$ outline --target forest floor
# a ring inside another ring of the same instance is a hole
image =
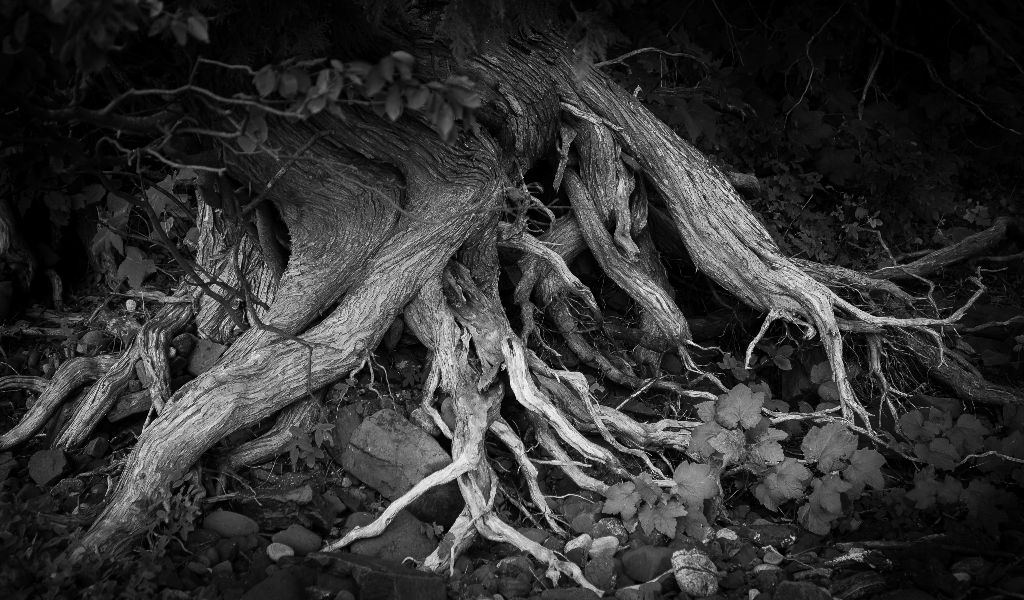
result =
[[[372,366],[326,391],[327,416],[310,431],[296,431],[290,451],[271,464],[234,471],[218,465],[217,456],[260,433],[258,429],[238,432],[222,442],[164,498],[152,505],[153,527],[140,545],[114,562],[91,558],[71,563],[62,552],[95,514],[149,416],[122,402],[83,448],[69,453],[47,449],[61,417],[28,443],[0,455],[0,586],[9,598],[316,598],[540,598],[544,600],[596,597],[564,579],[555,586],[537,563],[509,546],[479,542],[442,578],[408,568],[428,553],[461,508],[459,495],[443,488],[400,517],[381,538],[360,542],[343,552],[317,554],[320,544],[368,522],[412,479],[439,467],[448,447],[406,420],[420,401],[427,351],[407,334],[387,338]],[[635,599],[688,598],[673,578],[672,554],[698,548],[714,562],[715,599],[824,598],[1024,598],[1024,528],[1015,503],[1024,479],[1021,463],[969,461],[962,447],[954,465],[918,465],[887,455],[883,486],[844,504],[828,535],[813,534],[799,524],[795,507],[770,512],[751,492],[753,484],[739,472],[724,482],[724,500],[709,509],[711,532],[703,543],[687,535],[686,520],[637,523],[638,496],[599,497],[580,490],[550,465],[539,464],[541,485],[567,533],[556,536],[524,501],[498,501],[498,511],[528,537],[564,554],[610,597]],[[114,338],[105,326],[112,318],[143,322],[159,304],[128,295],[100,296],[79,292],[61,310],[32,307],[0,337],[6,374],[50,377],[61,362],[76,356],[118,352],[131,341]],[[920,408],[921,427],[954,442],[968,433],[960,414],[974,414],[986,429],[982,448],[1010,457],[1024,458],[1024,410],[950,404]],[[1020,329],[960,337],[960,344],[994,380],[1019,385],[1024,375]],[[777,399],[792,404],[821,401],[810,352],[791,347],[780,362],[768,354],[763,372]],[[175,389],[210,366],[223,349],[186,332],[173,339],[169,353]],[[973,309],[965,324],[1007,321],[1022,313],[1019,276],[998,274],[989,282],[990,298]],[[0,432],[14,426],[37,395],[26,391],[1,391]],[[632,399],[622,408],[640,419],[658,416],[663,398],[653,395]],[[593,379],[592,389],[604,404],[619,406],[631,391]],[[495,446],[495,470],[517,482],[514,457]],[[643,479],[636,479],[626,491],[643,493]]]

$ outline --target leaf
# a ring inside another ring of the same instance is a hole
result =
[[[395,121],[401,116],[403,107],[400,87],[397,85],[392,85],[389,90],[385,105],[385,112],[391,121]]]
[[[846,426],[838,422],[831,422],[822,427],[814,426],[806,434],[801,446],[805,459],[812,463],[816,463],[819,470],[823,473],[828,473],[843,467],[842,462],[848,459],[857,448],[857,437],[848,430]]]
[[[859,449],[854,452],[850,460],[850,465],[843,472],[844,479],[854,485],[850,492],[855,496],[860,495],[866,485],[874,489],[879,490],[884,489],[884,479],[881,472],[881,468],[885,463],[884,457],[874,449]]]
[[[197,13],[188,17],[187,24],[189,34],[194,38],[204,43],[209,43],[208,28],[207,19],[202,15]]]
[[[785,459],[782,446],[779,442],[787,438],[788,434],[784,431],[772,428],[767,428],[764,432],[758,435],[755,442],[749,449],[750,456],[757,462],[763,465],[768,466],[779,463]]]
[[[947,436],[959,453],[966,454],[979,452],[984,446],[984,437],[990,434],[990,429],[973,414],[964,413],[958,418],[954,427],[947,432]]]
[[[127,246],[125,250],[126,257],[117,269],[116,278],[119,281],[127,279],[132,289],[141,289],[144,279],[157,271],[155,262],[147,258],[141,250],[133,246]]]
[[[919,443],[914,446],[915,454],[923,460],[941,470],[950,470],[954,469],[962,458],[960,454],[949,439],[944,437],[937,437],[926,443]]]
[[[815,384],[821,384],[833,381],[833,375],[831,367],[828,361],[823,361],[816,364],[811,368],[810,377],[811,382]]]
[[[107,227],[102,226],[98,226],[96,233],[90,243],[90,250],[94,256],[98,257],[105,251],[109,249],[116,249],[119,254],[124,254],[123,240],[121,236]]]
[[[637,515],[637,520],[644,532],[649,535],[655,530],[654,511],[651,505],[645,503],[639,511]]]
[[[673,477],[677,484],[676,493],[687,507],[693,510],[701,510],[704,500],[715,498],[720,493],[720,486],[717,475],[708,464],[700,463],[692,463],[684,460],[675,470]]]
[[[697,459],[705,460],[714,454],[715,448],[709,443],[712,438],[724,431],[728,431],[716,422],[713,421],[702,424],[695,428],[691,435],[690,442],[686,452]]]
[[[265,97],[272,93],[278,86],[278,78],[277,74],[271,65],[267,65],[258,71],[253,78],[253,82],[260,97]]]
[[[654,507],[652,511],[652,519],[654,529],[663,533],[670,538],[674,538],[677,526],[677,519],[688,514],[686,507],[676,501],[671,501],[666,504]],[[645,530],[648,534],[651,532]]]
[[[696,410],[698,418],[704,423],[708,423],[714,421],[716,412],[716,405],[715,401],[706,401],[696,405]]]
[[[795,459],[787,458],[773,468],[773,469],[755,489],[755,495],[765,507],[776,512],[785,501],[803,498],[808,481],[813,477],[811,471]]]
[[[723,455],[723,467],[739,462],[739,459],[745,455],[745,437],[742,432],[733,430],[724,430],[723,430],[708,440],[708,444]]]
[[[649,504],[654,505],[663,495],[661,488],[655,484],[652,477],[649,474],[645,473],[633,479],[636,491],[640,494],[641,499]]]
[[[447,102],[443,102],[437,115],[434,125],[436,129],[443,139],[448,140],[454,129],[454,113],[452,108]]]
[[[281,74],[278,83],[278,94],[284,98],[292,98],[297,94],[299,85],[298,79],[295,70],[290,70]]]
[[[747,385],[740,383],[735,386],[726,394],[719,396],[716,413],[718,422],[724,426],[730,428],[741,426],[745,428],[751,428],[757,425],[761,418],[761,411],[764,401],[764,393],[752,393]]]
[[[64,471],[67,467],[68,463],[66,456],[62,450],[58,449],[48,449],[35,452],[30,458],[28,464],[28,471],[29,475],[37,485],[44,486],[56,480]]]
[[[832,523],[842,516],[842,505],[841,494],[850,490],[852,486],[835,475],[827,475],[821,479],[816,478],[811,483],[813,490],[807,503],[800,507],[798,511],[798,520],[807,530],[820,535],[827,535],[831,529]]]
[[[636,491],[634,482],[628,481],[614,484],[605,491],[606,499],[601,512],[608,514],[619,514],[624,521],[633,518],[637,513],[637,507],[641,500],[640,493]]]

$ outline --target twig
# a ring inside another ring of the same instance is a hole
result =
[[[684,52],[672,52],[653,47],[646,47],[628,52],[616,58],[596,63],[592,66],[595,68],[602,68],[623,62],[634,56],[644,53],[651,52],[656,52],[667,56],[688,58],[700,64],[704,69],[708,69],[708,65],[700,58],[692,54]]]
[[[790,107],[785,116],[785,121],[788,122],[789,117],[793,110],[802,103],[812,83],[816,69],[813,58],[811,57],[810,50],[812,44],[818,35],[820,35],[829,24],[839,13],[845,6],[845,1],[836,10],[820,27],[808,40],[805,45],[805,54],[810,65],[810,69],[804,89],[795,103]]]

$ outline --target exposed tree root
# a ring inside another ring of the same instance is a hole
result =
[[[867,398],[857,398],[847,375],[842,334],[863,336],[868,349],[868,371],[882,391],[878,404],[896,416],[903,393],[886,370],[885,352],[899,346],[963,398],[994,403],[1022,402],[1019,392],[991,385],[943,345],[940,329],[956,322],[979,294],[945,318],[919,316],[917,299],[890,281],[952,262],[1006,235],[1008,225],[945,254],[867,274],[786,257],[737,193],[734,182],[598,72],[578,76],[563,44],[535,39],[530,53],[510,44],[459,66],[479,83],[487,108],[480,115],[485,128],[448,145],[412,117],[393,123],[356,109],[345,123],[321,115],[303,123],[275,123],[273,148],[304,159],[283,161],[261,154],[237,158],[232,169],[256,184],[244,207],[225,177],[202,184],[202,194],[220,194],[221,214],[202,203],[198,287],[183,286],[180,298],[194,301],[166,304],[124,355],[65,364],[22,423],[0,438],[0,450],[21,442],[41,427],[67,394],[88,380],[97,379],[58,436],[57,447],[80,445],[116,402],[141,361],[148,401],[158,416],[145,427],[103,512],[88,532],[79,551],[111,549],[145,529],[148,506],[218,440],[241,428],[276,418],[268,433],[234,450],[225,460],[232,468],[266,460],[283,451],[294,427],[307,427],[323,412],[320,390],[362,367],[398,314],[432,354],[418,419],[452,438],[452,462],[393,501],[375,521],[326,546],[329,551],[381,533],[401,510],[432,488],[456,480],[467,507],[422,567],[441,572],[478,536],[512,544],[547,565],[553,580],[563,575],[592,590],[578,566],[520,534],[493,511],[502,488],[486,453],[488,431],[509,450],[525,483],[522,505],[532,504],[550,529],[563,532],[540,487],[538,464],[554,465],[582,489],[606,492],[605,474],[623,478],[640,469],[666,485],[666,471],[650,457],[659,450],[686,451],[697,423],[666,418],[649,424],[596,401],[584,374],[545,363],[559,358],[540,330],[545,322],[583,363],[638,392],[654,388],[692,399],[715,399],[692,379],[664,377],[659,367],[664,352],[676,353],[693,376],[725,389],[692,358],[694,331],[679,305],[658,250],[683,256],[741,303],[766,315],[748,347],[747,358],[775,320],[787,320],[821,340],[839,390],[843,422],[875,440]],[[213,368],[170,395],[165,347],[168,338],[194,319],[201,336],[234,344]],[[547,206],[540,211],[553,221],[545,231],[530,218],[540,201],[525,195],[521,172],[551,150],[560,133],[554,188],[563,187],[572,209],[556,217]],[[592,292],[571,269],[575,259],[588,250],[609,278],[640,308],[638,318],[606,321]],[[501,412],[503,402],[516,403],[546,459],[535,457]],[[522,329],[515,333],[498,294],[502,268],[515,285],[513,300],[521,309]],[[442,396],[452,403],[456,423],[451,430],[436,409]],[[232,229],[233,217],[255,213],[256,225]],[[426,66],[443,80],[451,63],[440,60]],[[6,378],[0,387],[39,383]],[[277,240],[276,220],[286,227],[287,239]],[[516,216],[501,222],[504,201]]]

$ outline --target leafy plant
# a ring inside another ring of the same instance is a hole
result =
[[[334,441],[333,434],[334,425],[329,423],[318,423],[308,431],[296,426],[291,427],[290,431],[292,436],[288,444],[288,452],[292,469],[296,471],[300,463],[310,469],[314,468],[317,461],[326,458],[323,448],[324,445],[333,445]]]

